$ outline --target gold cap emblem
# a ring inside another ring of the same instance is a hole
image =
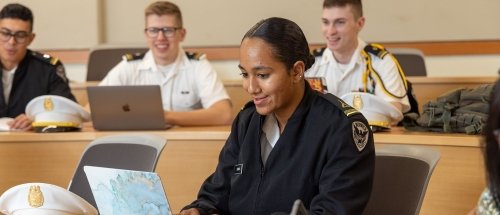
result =
[[[353,102],[353,107],[358,110],[361,110],[363,107],[363,102],[361,96],[362,95],[357,94],[359,95],[354,95]]]
[[[37,208],[43,206],[44,200],[43,194],[40,189],[40,186],[36,185],[31,185],[30,188],[28,196],[28,202],[31,207]]]
[[[44,107],[45,111],[47,111],[48,112],[53,110],[53,103],[51,99],[51,97],[46,97],[44,101]]]

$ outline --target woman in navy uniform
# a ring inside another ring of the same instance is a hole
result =
[[[280,211],[290,211],[294,200],[301,199],[312,214],[361,214],[370,196],[374,170],[374,150],[373,137],[366,120],[361,114],[338,98],[330,94],[322,94],[312,90],[304,78],[304,73],[314,62],[314,58],[309,51],[308,43],[301,29],[294,22],[281,18],[269,18],[258,23],[247,32],[242,41],[240,49],[240,68],[243,79],[243,88],[254,98],[241,111],[233,123],[231,133],[221,152],[216,170],[203,184],[196,200],[182,209],[181,214],[253,214],[269,214]]]

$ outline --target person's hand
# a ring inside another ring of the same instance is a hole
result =
[[[32,120],[31,120],[24,114],[20,114],[12,121],[7,123],[10,127],[11,130],[15,130],[26,131],[31,129],[32,127]]]
[[[184,210],[180,212],[180,215],[200,215],[200,214],[198,210],[194,208],[189,208],[191,209]]]

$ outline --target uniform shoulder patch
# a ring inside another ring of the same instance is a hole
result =
[[[324,51],[325,51],[326,47],[321,47],[323,48],[317,48],[311,51],[311,53],[314,57],[318,57],[322,56]]]
[[[365,51],[368,53],[370,53],[382,59],[388,54],[388,51],[382,45],[374,43],[370,43],[372,44],[369,44],[364,47],[364,51]]]
[[[194,60],[198,60],[202,59],[205,55],[204,53],[192,52],[185,52],[187,57],[189,58],[187,59]]]
[[[60,62],[58,58],[50,56],[50,55],[37,52],[33,51],[31,51],[31,55],[36,59],[50,64],[52,65],[56,65]]]
[[[129,61],[140,60],[144,58],[145,54],[146,53],[141,53],[137,52],[139,53],[129,53],[122,56],[123,59],[127,61]]]
[[[344,114],[348,117],[352,116],[356,114],[361,114],[358,110],[354,108],[341,99],[331,94],[321,94],[319,95],[323,97],[327,100],[338,107],[338,108],[342,110]]]
[[[368,142],[370,132],[367,125],[364,123],[360,121],[353,121],[352,124],[353,140],[359,152],[360,150],[360,152],[364,149]]]
[[[255,106],[253,101],[250,101],[248,102],[244,105],[241,107],[240,111],[242,111],[250,107]]]

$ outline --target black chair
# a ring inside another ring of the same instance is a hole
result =
[[[364,211],[363,215],[418,215],[423,201],[429,180],[436,165],[440,157],[440,153],[432,148],[422,146],[408,145],[389,145],[376,149],[375,175],[372,192],[367,206]]]
[[[104,47],[96,47],[90,51],[88,63],[87,68],[87,81],[101,81],[112,68],[119,63],[122,59],[123,55],[127,54],[144,53],[149,49],[145,47]]]
[[[84,166],[93,166],[132,170],[153,172],[154,171],[161,152],[167,141],[165,138],[159,136],[146,134],[132,134],[130,135],[116,135],[101,137],[91,142],[84,151],[68,188],[68,190],[78,195],[97,208],[89,183],[83,169]]]
[[[388,51],[392,53],[393,55],[398,61],[406,76],[427,76],[427,74],[424,55],[422,51],[418,49],[410,48],[388,48]]]

